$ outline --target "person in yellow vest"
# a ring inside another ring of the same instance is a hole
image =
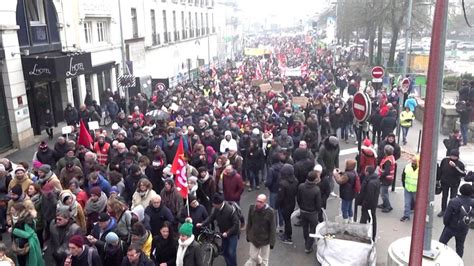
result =
[[[105,141],[105,135],[101,134],[100,136],[99,134],[98,140],[94,145],[94,151],[97,155],[97,160],[100,165],[107,166],[109,161],[108,158],[110,149],[110,145],[109,143]]]
[[[413,206],[416,196],[417,187],[419,170],[418,161],[419,163],[419,156],[417,155],[412,157],[411,163],[406,165],[403,171],[401,179],[402,179],[402,183],[404,188],[404,214],[400,221],[404,222],[410,220],[411,208]]]
[[[407,143],[407,136],[409,129],[410,128],[411,128],[413,124],[413,120],[415,119],[415,116],[408,106],[404,108],[406,109],[400,113],[400,124],[402,131],[403,141],[403,145],[406,145]]]

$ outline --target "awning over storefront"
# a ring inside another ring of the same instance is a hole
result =
[[[35,55],[31,55],[22,57],[22,63],[25,80],[32,81],[45,81],[62,80],[73,77],[92,72],[91,54],[88,51],[83,53],[48,53]]]

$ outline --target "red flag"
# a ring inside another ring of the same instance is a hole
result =
[[[80,121],[80,129],[78,141],[77,145],[82,145],[87,148],[90,150],[93,142],[93,138],[90,135],[82,119]]]
[[[180,140],[177,151],[172,164],[171,171],[175,176],[175,180],[176,188],[181,194],[182,198],[187,198],[188,194],[187,178],[186,174],[187,174],[186,168],[187,164],[184,155],[183,141],[181,137]]]
[[[255,74],[255,79],[260,80],[264,79],[263,78],[261,67],[259,62],[257,65],[257,66]]]

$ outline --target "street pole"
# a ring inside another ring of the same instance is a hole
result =
[[[412,231],[409,262],[409,265],[422,265],[423,256],[434,258],[438,255],[437,252],[431,249],[433,221],[434,199],[434,191],[437,166],[438,134],[440,126],[441,96],[444,68],[444,63],[448,7],[448,0],[437,0],[434,13],[429,61],[428,76],[423,124],[422,141],[422,146],[420,160],[420,167],[416,197],[415,204],[415,211]]]
[[[123,23],[121,5],[121,1],[123,0],[118,0],[119,15],[120,23],[120,29],[121,49],[121,53],[122,63],[121,61],[122,67],[122,75],[126,75],[128,73],[128,69],[126,63],[126,57],[125,46],[123,30]],[[126,103],[124,112],[128,114],[129,106],[129,88],[127,87],[126,86],[124,95]]]
[[[411,33],[411,19],[413,10],[413,0],[409,0],[407,17],[407,21],[405,27],[405,40],[404,55],[404,59],[402,73],[402,79],[406,77],[407,73],[408,65],[408,44]],[[399,95],[399,99],[398,116],[400,117],[401,111],[402,113],[404,103],[406,99],[405,98],[405,94],[402,90],[400,86],[399,88],[398,95]],[[401,128],[400,124],[400,120],[398,120],[397,133],[396,132],[398,139],[398,143],[400,143],[400,132]]]

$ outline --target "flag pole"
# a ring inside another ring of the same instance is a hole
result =
[[[187,211],[188,217],[190,217],[190,213],[189,200],[189,193],[186,198],[187,205],[186,203],[187,207]]]

